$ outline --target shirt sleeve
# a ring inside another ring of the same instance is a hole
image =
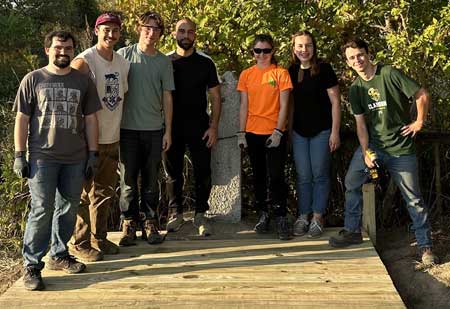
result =
[[[31,74],[27,74],[22,80],[18,89],[16,97],[14,103],[13,107],[13,111],[22,113],[26,115],[31,116],[36,100],[36,94],[34,93],[33,80]]]
[[[122,71],[123,76],[122,81],[123,85],[124,93],[127,93],[128,91],[128,75],[130,68],[130,64],[128,60],[124,59],[123,60],[123,73]]]
[[[358,87],[354,85],[352,85],[349,90],[349,98],[352,111],[353,115],[360,115],[365,113],[365,111],[362,105],[361,104],[361,97],[358,93]]]
[[[293,88],[290,76],[287,70],[286,69],[282,69],[281,71],[280,69],[280,73],[278,82],[280,91],[288,90]]]
[[[94,83],[91,79],[92,78],[88,78],[88,82],[87,89],[84,99],[83,110],[83,115],[89,115],[94,113],[102,109],[102,108],[97,91],[96,87]]]
[[[237,86],[237,90],[243,92],[248,92],[247,82],[247,78],[248,72],[249,71],[245,70],[241,72]]]
[[[323,82],[326,90],[339,84],[338,83],[337,77],[331,65],[327,63],[324,63],[321,68],[323,75]]]
[[[168,57],[164,55],[162,56],[166,58],[166,67],[164,71],[162,73],[162,86],[163,90],[170,91],[175,90],[174,79],[173,69],[172,62],[169,57]]]
[[[291,81],[293,84],[297,82],[298,72],[297,68],[295,64],[293,64],[289,67],[288,71],[291,79]]]
[[[209,61],[210,66],[209,71],[208,80],[207,84],[208,88],[212,88],[220,84],[218,77],[216,66],[212,60]]]
[[[420,88],[420,85],[415,81],[396,68],[390,67],[390,76],[393,84],[397,87],[409,98],[413,97]]]

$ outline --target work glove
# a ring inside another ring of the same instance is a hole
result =
[[[98,151],[89,151],[88,155],[88,159],[86,163],[85,170],[85,179],[88,180],[89,180],[94,177],[96,170],[96,163],[98,156]]]
[[[22,178],[28,178],[30,175],[30,169],[29,164],[26,159],[26,155],[25,151],[17,151],[19,152],[15,152],[15,158],[13,168],[15,174]]]
[[[242,150],[242,148],[246,148],[247,147],[246,136],[245,138],[246,132],[244,131],[238,131],[237,133],[238,141],[238,145]]]
[[[279,146],[280,145],[281,137],[283,136],[283,132],[281,130],[275,129],[271,135],[267,140],[266,143],[266,147],[270,148],[274,148]]]

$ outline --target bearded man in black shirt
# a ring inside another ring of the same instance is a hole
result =
[[[211,189],[211,149],[217,142],[217,131],[221,109],[220,84],[215,65],[211,58],[203,53],[196,50],[194,44],[196,37],[196,24],[187,17],[177,22],[175,31],[173,35],[177,42],[177,49],[168,54],[172,61],[174,72],[175,89],[172,94],[173,101],[172,146],[163,156],[164,167],[168,177],[167,190],[169,197],[169,220],[167,226],[167,232],[173,232],[178,231],[184,222],[183,215],[183,166],[186,147],[189,151],[194,172],[195,192],[195,211],[194,224],[198,229],[199,235],[204,236],[211,235],[205,217],[205,213],[209,208],[208,201]],[[211,115],[207,114],[208,100],[207,93],[211,102]]]

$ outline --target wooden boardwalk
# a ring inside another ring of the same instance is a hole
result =
[[[328,246],[328,237],[338,229],[329,229],[323,238],[313,240],[302,236],[289,241],[280,241],[269,235],[262,237],[250,231],[230,234],[208,239],[200,240],[194,237],[178,238],[173,234],[161,245],[153,246],[141,241],[134,247],[122,248],[119,255],[106,257],[104,261],[89,264],[86,273],[73,275],[47,270],[42,271],[47,290],[31,292],[24,290],[21,278],[0,298],[0,308],[35,308],[39,307],[54,308],[172,308],[176,307],[191,308],[296,308],[300,307],[319,308],[357,308],[376,307],[405,308],[385,268],[369,240],[358,246],[337,250]],[[110,239],[117,241],[120,233],[110,233]]]

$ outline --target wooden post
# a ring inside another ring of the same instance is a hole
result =
[[[363,228],[369,236],[373,244],[376,245],[376,216],[375,193],[375,187],[373,183],[368,183],[363,185],[362,192],[363,190],[363,207],[362,226]]]

